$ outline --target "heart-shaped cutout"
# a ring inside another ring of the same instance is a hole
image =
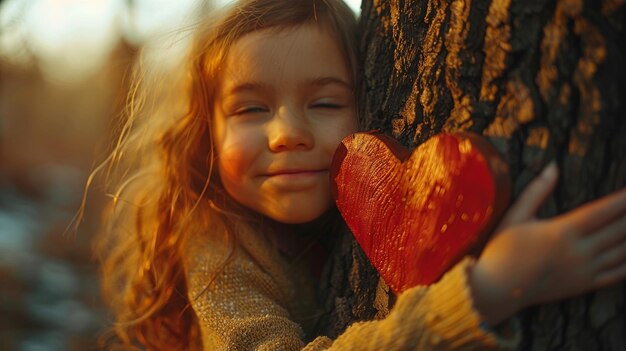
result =
[[[453,265],[474,247],[480,244],[503,212],[510,198],[510,182],[507,166],[488,142],[478,135],[464,132],[451,134],[438,134],[421,145],[411,153],[394,139],[380,134],[358,133],[346,137],[338,148],[333,159],[331,177],[332,189],[338,208],[356,239],[385,281],[396,294],[416,285],[425,285],[435,282]]]

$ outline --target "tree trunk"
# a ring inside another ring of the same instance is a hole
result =
[[[552,159],[558,162],[562,174],[557,189],[540,212],[540,216],[551,217],[624,186],[626,181],[626,44],[624,0],[494,0],[490,1],[452,0],[403,1],[363,0],[361,54],[363,60],[360,105],[365,129],[379,128],[412,149],[439,131],[468,130],[485,135],[509,163],[516,197],[529,181]],[[623,283],[581,297],[528,309],[520,313],[523,330],[522,350],[626,350],[625,287]],[[332,337],[340,334],[353,321],[384,317],[395,300],[347,231],[336,246],[326,272],[327,281],[321,287],[327,312],[320,321],[321,332]]]

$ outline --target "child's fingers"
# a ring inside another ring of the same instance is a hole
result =
[[[595,268],[599,271],[604,271],[609,270],[617,266],[623,265],[626,261],[626,242],[621,242],[621,243],[601,254],[595,261]]]
[[[534,217],[539,208],[554,188],[558,175],[558,168],[553,160],[541,173],[541,174],[532,181],[524,190],[518,199],[514,203],[501,223],[501,228],[520,223]]]
[[[606,286],[617,282],[623,280],[626,276],[626,262],[614,268],[604,272],[598,275],[595,279],[593,284],[597,288]]]
[[[626,215],[626,188],[586,204],[556,218],[560,222],[566,227],[581,234],[590,233],[603,226],[617,217],[621,215]]]
[[[611,223],[588,237],[587,242],[593,254],[597,254],[623,242],[626,241],[626,216],[621,216]]]

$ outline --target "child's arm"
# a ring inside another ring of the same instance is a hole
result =
[[[521,335],[518,325],[513,323],[500,335],[483,326],[483,321],[474,307],[470,289],[467,283],[468,273],[476,264],[472,258],[465,258],[444,275],[441,280],[429,286],[420,286],[408,289],[399,295],[396,303],[389,315],[384,320],[355,323],[334,341],[328,350],[418,350],[422,351],[493,350],[514,350],[520,341]],[[306,347],[306,351],[318,349]]]
[[[528,186],[518,200],[508,212],[480,257],[476,265],[470,272],[469,280],[473,295],[475,306],[488,324],[495,325],[521,309],[531,305],[566,298],[608,285],[626,278],[626,191],[624,190],[582,206],[558,217],[542,220],[534,218],[537,210],[556,184],[558,168],[553,164]]]

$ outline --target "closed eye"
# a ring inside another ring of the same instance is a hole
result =
[[[238,109],[232,114],[235,115],[241,115],[250,114],[263,113],[268,111],[268,109],[264,107],[258,106],[249,106],[251,107],[246,107]]]
[[[311,106],[312,108],[331,109],[339,109],[345,107],[345,106],[341,104],[331,103],[316,103]]]

